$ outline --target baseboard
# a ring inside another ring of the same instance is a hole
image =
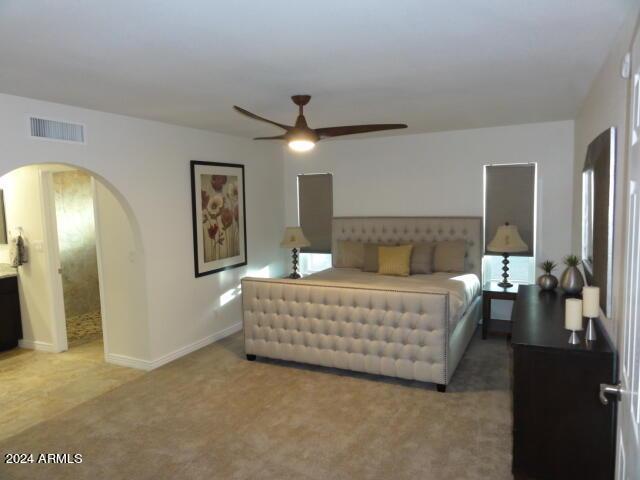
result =
[[[148,360],[145,360],[118,354],[108,353],[110,354],[105,354],[105,362],[121,366],[143,370],[148,371],[153,369],[152,362]]]
[[[54,353],[57,351],[52,343],[23,339],[19,339],[19,347],[21,348]]]
[[[242,329],[242,323],[240,322],[222,330],[160,357],[152,361],[145,360],[118,354],[105,354],[105,360],[109,363],[149,371],[169,363],[179,358],[235,333]]]
[[[239,322],[208,336],[191,344],[187,345],[167,354],[162,356],[151,362],[152,366],[152,370],[166,364],[206,346],[242,330],[242,322]]]

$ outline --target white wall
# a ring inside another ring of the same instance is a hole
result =
[[[19,267],[19,286],[24,344],[30,346],[35,346],[47,350],[53,349],[52,293],[49,278],[49,262],[45,247],[45,232],[41,205],[40,168],[35,165],[15,170],[0,178],[0,188],[4,189],[6,218],[8,231],[13,234],[18,226],[22,228],[28,255],[28,263]],[[3,245],[0,263],[9,263],[8,246]]]
[[[125,205],[125,209],[134,223],[140,246],[134,263],[145,266],[144,291],[135,292],[147,301],[149,344],[142,361],[160,363],[213,339],[215,335],[237,327],[241,319],[239,297],[233,295],[241,277],[249,273],[270,271],[273,276],[282,272],[283,264],[279,242],[283,227],[282,146],[224,135],[7,95],[0,95],[0,175],[23,165],[52,162],[75,165],[95,173]],[[193,275],[193,258],[189,166],[191,159],[245,164],[247,218],[248,266],[197,279]],[[86,124],[88,144],[79,145],[33,140],[27,137],[27,117],[32,114]]]
[[[629,51],[634,31],[638,22],[638,8],[636,7],[621,29],[601,69],[593,82],[588,94],[580,108],[575,123],[574,195],[573,200],[575,214],[573,221],[573,247],[576,252],[581,252],[581,175],[588,146],[595,137],[611,126],[617,127],[616,145],[617,149],[617,185],[615,205],[616,211],[614,233],[614,265],[613,310],[611,318],[602,317],[603,322],[612,340],[616,343],[618,332],[618,318],[621,313],[621,300],[622,290],[618,287],[623,278],[622,242],[624,237],[624,220],[622,214],[624,192],[622,179],[626,172],[627,112],[629,97],[629,81],[621,77],[621,68],[624,56]]]
[[[105,185],[94,179],[94,201],[96,233],[96,244],[100,282],[100,295],[103,324],[103,337],[107,354],[107,360],[122,364],[128,364],[131,359],[148,358],[150,349],[150,329],[148,321],[147,298],[139,293],[145,291],[145,277],[142,252],[129,218],[118,200]]]
[[[329,172],[333,174],[334,212],[335,216],[356,215],[483,215],[483,166],[488,164],[537,162],[539,167],[537,258],[559,260],[570,252],[571,240],[573,142],[573,121],[557,122],[413,135],[320,142],[314,151],[304,155],[286,154],[285,166],[286,212],[287,224],[297,224],[296,175],[303,173]]]
[[[489,164],[538,162],[538,201],[537,260],[552,259],[558,262],[571,251],[573,121],[555,122],[413,135],[319,142],[314,151],[304,155],[285,153],[285,207],[287,224],[297,225],[297,198],[296,175],[304,173],[328,172],[333,174],[334,212],[335,216],[358,215],[483,215],[483,166]],[[493,318],[510,320],[512,302],[493,301]]]

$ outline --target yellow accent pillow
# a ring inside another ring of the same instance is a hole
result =
[[[413,245],[409,244],[410,245],[396,246],[380,246],[378,250],[378,262],[379,264],[378,273],[386,275],[408,276],[410,272],[410,262]]]

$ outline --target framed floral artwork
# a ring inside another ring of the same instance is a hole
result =
[[[247,261],[244,173],[244,165],[198,161],[191,161],[191,179],[195,276],[198,277],[246,265]]]

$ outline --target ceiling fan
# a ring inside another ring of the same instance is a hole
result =
[[[287,132],[279,136],[261,137],[257,137],[253,140],[285,140],[290,148],[295,151],[304,152],[313,149],[316,143],[323,138],[386,130],[407,128],[407,124],[373,124],[327,127],[313,129],[309,127],[303,113],[303,108],[311,99],[311,95],[295,95],[290,98],[299,108],[299,113],[294,126],[285,125],[259,116],[237,106],[232,107],[238,112],[251,118],[272,124],[285,130]]]

